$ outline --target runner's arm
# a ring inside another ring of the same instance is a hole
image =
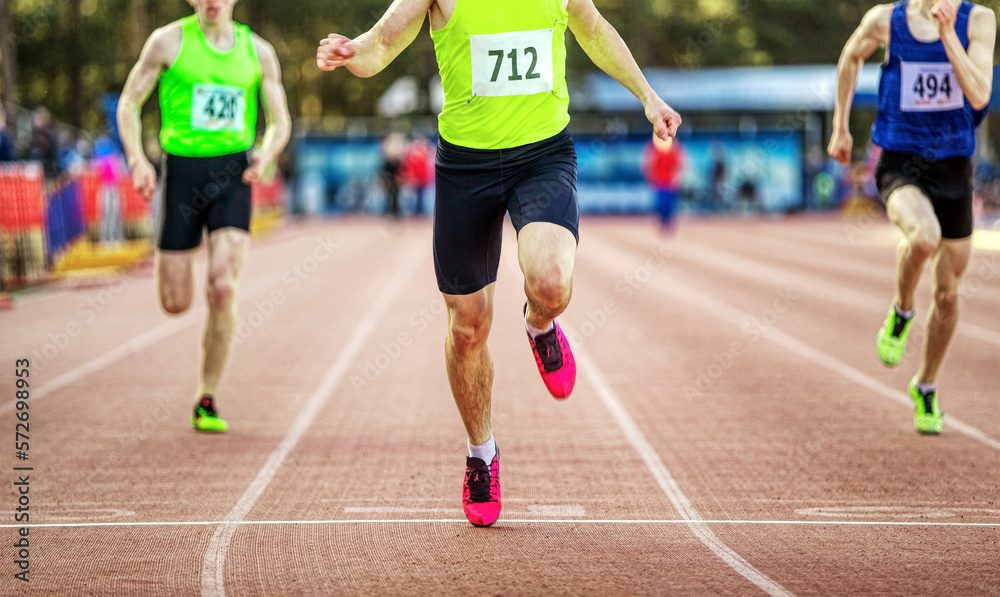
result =
[[[133,182],[137,191],[149,200],[155,192],[156,180],[155,170],[145,154],[142,141],[141,109],[155,87],[163,70],[171,59],[171,31],[167,29],[157,29],[148,39],[124,86],[117,109],[117,122],[128,165],[133,175]]]
[[[259,181],[263,172],[277,157],[286,146],[291,136],[291,118],[289,113],[285,91],[282,85],[280,63],[272,46],[267,42],[255,34],[254,39],[263,72],[261,87],[262,104],[266,121],[266,127],[260,147],[253,152],[253,164],[244,172],[244,180],[248,185]]]
[[[367,32],[352,40],[338,34],[331,34],[321,42],[317,52],[317,64],[321,70],[331,71],[340,66],[344,66],[357,77],[367,78],[379,73],[389,64],[415,39],[434,0],[395,0],[380,20]]]
[[[992,10],[982,6],[976,6],[970,15],[969,24],[969,44],[967,52],[962,46],[955,29],[956,9],[949,4],[943,4],[933,10],[932,15],[938,20],[941,31],[941,39],[949,59],[954,69],[957,80],[970,104],[976,111],[986,107],[990,100],[992,90],[994,45],[996,40],[996,19]]]
[[[858,77],[863,64],[878,48],[888,43],[892,5],[879,5],[872,8],[864,17],[859,26],[845,44],[837,65],[837,91],[833,122],[833,132],[828,149],[829,155],[845,165],[850,163],[853,146],[853,139],[849,130],[850,113]]]
[[[569,27],[577,41],[596,66],[620,83],[642,102],[647,117],[654,126],[654,131],[662,140],[674,136],[681,123],[681,116],[666,104],[655,92],[648,83],[627,46],[613,26],[604,19],[595,6],[592,0],[569,0],[567,7],[569,15]]]

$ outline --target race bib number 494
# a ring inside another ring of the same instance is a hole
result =
[[[553,29],[538,30],[470,36],[472,63],[472,96],[498,97],[550,93],[553,88]]]
[[[199,84],[194,86],[192,108],[192,128],[196,130],[217,131],[243,131],[245,126],[246,94],[245,90],[231,86],[207,84]]]
[[[901,93],[900,102],[901,110],[914,112],[943,111],[959,109],[964,106],[964,94],[956,79],[953,67],[948,63],[925,63],[901,62]]]

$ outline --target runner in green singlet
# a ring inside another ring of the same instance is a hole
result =
[[[192,424],[197,430],[223,432],[229,427],[215,409],[214,397],[228,356],[237,316],[234,297],[248,247],[251,209],[251,184],[257,182],[289,141],[291,126],[277,58],[271,45],[231,18],[236,0],[187,0],[196,13],[152,32],[125,85],[118,110],[118,125],[135,186],[147,199],[152,198],[157,183],[155,170],[143,152],[140,112],[143,104],[158,83],[162,118],[160,141],[166,155],[163,185],[163,221],[156,253],[157,287],[161,306],[168,314],[181,314],[191,305],[194,285],[194,261],[205,230],[208,235],[208,316],[204,334],[201,369]],[[262,100],[267,125],[260,147],[248,154],[255,141],[259,96]]]
[[[537,366],[548,391],[557,398],[567,398],[575,384],[576,368],[570,346],[555,318],[565,310],[570,300],[579,218],[576,190],[577,161],[572,139],[567,131],[569,98],[565,78],[565,33],[567,26],[593,61],[641,100],[656,135],[665,140],[675,134],[682,118],[653,92],[618,33],[598,12],[592,0],[395,0],[373,29],[352,40],[334,33],[319,43],[317,65],[327,71],[343,66],[357,76],[368,77],[380,72],[416,37],[427,14],[446,98],[439,120],[440,139],[436,159],[436,197],[434,215],[434,258],[437,277],[449,314],[446,344],[446,364],[452,391],[467,432],[469,446],[463,495],[464,512],[472,525],[489,526],[500,514],[499,458],[490,422],[493,363],[486,344],[490,329],[504,215],[509,214],[517,232],[517,249],[526,292],[525,326]]]

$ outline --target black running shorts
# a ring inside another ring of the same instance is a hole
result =
[[[892,193],[901,187],[911,185],[916,187],[930,200],[940,225],[943,239],[964,239],[972,234],[974,224],[973,213],[973,167],[971,158],[959,157],[931,160],[916,155],[883,151],[876,166],[875,175],[876,184],[883,202],[887,202]]]
[[[242,176],[249,164],[248,153],[242,152],[236,154],[205,158],[192,158],[166,155],[163,179],[163,218],[158,247],[162,250],[180,251],[193,249],[199,246],[205,229],[210,233],[220,228],[231,227],[249,231],[251,215],[251,187],[243,182]]]
[[[436,153],[436,191],[433,240],[435,269],[439,288],[444,294],[465,295],[473,293],[496,281],[499,264],[504,215],[508,212],[518,233],[527,223],[544,222],[556,224],[569,230],[578,240],[579,210],[577,196],[577,158],[572,138],[565,130],[549,139],[509,149],[493,150],[472,149],[454,145],[441,138]]]

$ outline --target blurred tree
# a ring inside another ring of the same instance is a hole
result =
[[[107,126],[99,101],[107,93],[118,93],[151,30],[192,12],[184,0],[0,0],[0,92],[6,101],[17,100],[29,107],[45,103],[57,118],[96,132]],[[715,66],[835,63],[843,45],[863,16],[879,0],[594,0],[606,18],[620,31],[642,67],[691,68]],[[426,24],[414,43],[380,75],[363,81],[343,72],[321,73],[314,64],[317,42],[333,31],[352,37],[369,29],[384,13],[391,0],[239,0],[234,15],[273,44],[281,62],[292,114],[301,118],[341,120],[373,114],[377,98],[401,75],[415,76],[425,92],[438,70]],[[571,78],[586,74],[595,68],[575,42],[568,43],[568,73]],[[1000,0],[979,0],[983,4],[1000,12]],[[152,101],[146,116],[151,119],[156,101]]]
[[[11,16],[9,0],[0,0],[0,103],[8,107],[17,101],[17,59],[16,46],[11,21]]]

